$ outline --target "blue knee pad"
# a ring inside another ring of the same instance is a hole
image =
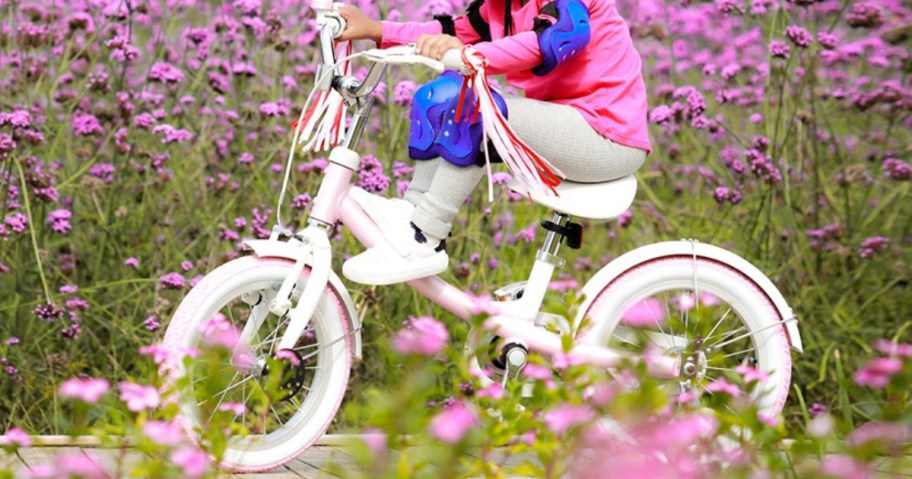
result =
[[[532,69],[533,74],[540,76],[547,74],[566,61],[583,51],[590,39],[590,21],[588,9],[580,0],[555,0],[539,10],[541,15],[534,22],[534,30],[538,35],[539,44],[544,63]],[[553,17],[554,21],[542,16]]]
[[[475,95],[470,89],[466,92],[461,111],[461,118],[457,120],[456,112],[463,81],[463,76],[453,70],[447,70],[441,76],[419,88],[414,95],[410,114],[411,128],[409,139],[409,156],[414,159],[423,160],[434,158],[438,156],[458,166],[469,166],[475,164],[484,164],[484,154],[480,148],[483,136],[483,128],[480,114],[472,121],[472,117],[466,118],[474,109]],[[495,103],[506,118],[507,114],[506,104],[501,95],[492,91]]]

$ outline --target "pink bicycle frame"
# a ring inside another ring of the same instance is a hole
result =
[[[454,287],[439,277],[433,276],[410,281],[407,283],[425,297],[463,320],[483,312],[489,315],[484,324],[485,328],[504,338],[522,342],[531,350],[551,356],[565,354],[560,336],[533,324],[541,304],[541,295],[530,294],[517,301],[496,301],[486,298],[475,297]],[[318,194],[313,201],[311,219],[333,226],[340,220],[362,244],[369,248],[384,240],[381,231],[348,194],[353,174],[361,160],[357,153],[345,147],[338,147],[332,151]],[[649,374],[657,377],[672,378],[679,377],[680,361],[674,358],[661,356],[645,358],[637,358],[600,345],[577,342],[567,354],[585,363],[604,368],[614,368],[626,361],[645,360]],[[540,278],[534,283],[544,283],[542,289],[546,287],[554,267],[537,258],[531,278]],[[536,267],[546,273],[536,275]],[[530,278],[530,288],[535,286]]]

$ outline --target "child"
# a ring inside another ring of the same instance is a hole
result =
[[[614,0],[522,0],[475,0],[461,17],[435,16],[433,21],[397,23],[370,19],[354,6],[343,6],[339,12],[348,22],[341,40],[371,39],[383,48],[417,42],[418,53],[439,60],[447,50],[470,44],[488,59],[488,74],[505,74],[507,83],[524,91],[526,97],[494,95],[516,136],[561,171],[569,182],[599,183],[630,175],[640,167],[650,149],[646,121],[647,103],[640,58],[632,43],[627,26],[616,10]],[[441,77],[416,90],[411,113],[410,156],[417,159],[414,177],[403,199],[385,199],[353,188],[352,196],[382,228],[387,240],[348,260],[342,268],[346,278],[365,284],[391,284],[445,272],[448,262],[444,241],[460,208],[486,172],[477,121],[469,127],[450,124],[462,77],[447,71]]]

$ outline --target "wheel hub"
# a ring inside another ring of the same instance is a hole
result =
[[[298,394],[304,386],[306,382],[306,374],[305,361],[301,354],[296,351],[289,349],[284,349],[276,352],[275,357],[279,364],[281,369],[281,383],[279,389],[285,393],[278,401],[286,401]],[[270,372],[266,356],[262,355],[256,359],[256,367],[253,374],[257,379],[261,380],[267,378]]]

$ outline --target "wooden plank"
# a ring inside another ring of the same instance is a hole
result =
[[[27,464],[17,455],[10,456],[3,452],[0,452],[0,456],[3,460],[0,460],[0,468],[6,467],[13,473],[13,477],[24,477],[29,470]]]
[[[19,454],[24,463],[30,468],[40,465],[52,464],[55,457],[59,455],[82,455],[81,450],[77,447],[32,447],[30,448],[24,448],[19,450]]]
[[[302,463],[320,472],[325,476],[326,473],[343,478],[345,469],[357,469],[357,464],[355,460],[343,450],[338,448],[321,446],[317,446],[309,449],[294,461]],[[298,470],[297,466],[292,466],[293,469]]]
[[[125,448],[81,448],[82,452],[104,468],[105,471],[117,477],[126,477],[148,457],[143,453]]]

